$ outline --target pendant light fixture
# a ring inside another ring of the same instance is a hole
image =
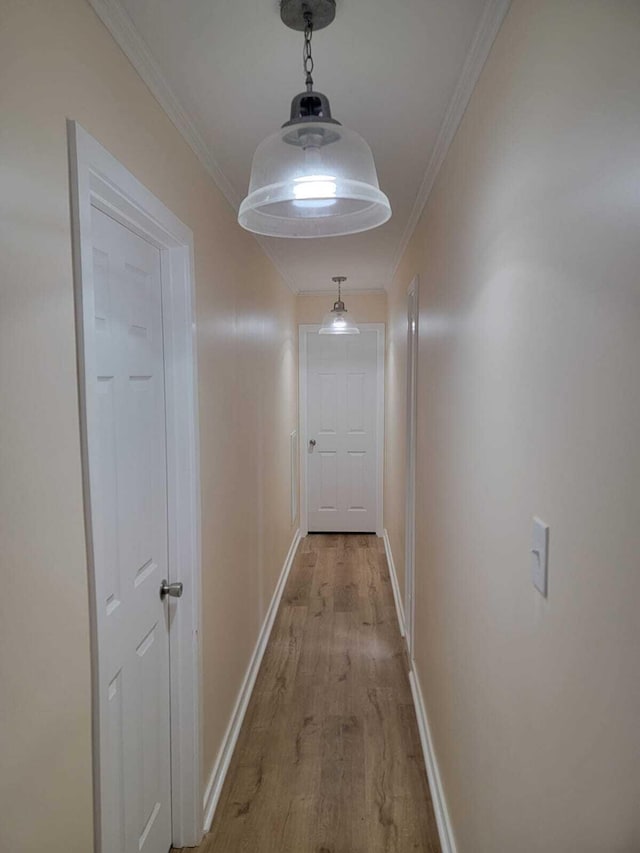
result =
[[[323,237],[351,234],[377,227],[387,221],[392,214],[388,198],[379,188],[375,165],[369,145],[359,134],[342,126],[332,115],[328,98],[313,89],[311,43],[313,32],[330,24],[335,16],[335,0],[281,0],[281,19],[289,28],[304,32],[303,65],[307,90],[292,99],[290,119],[280,130],[267,137],[256,149],[253,160],[248,194],[240,206],[238,220],[245,229],[262,235],[300,238]]]
[[[338,298],[333,307],[324,317],[321,327],[318,334],[351,335],[359,334],[360,330],[351,319],[347,318],[347,310],[344,303],[341,298],[341,285],[346,280],[346,276],[336,276],[331,278],[338,286]]]

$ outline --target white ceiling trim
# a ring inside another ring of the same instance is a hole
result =
[[[241,199],[219,166],[200,132],[175,95],[130,17],[117,0],[89,0],[90,4],[134,67],[137,72],[174,125],[189,145],[233,209],[237,213]],[[299,292],[282,267],[272,248],[257,236],[253,235],[288,287],[295,294]]]
[[[386,288],[363,288],[351,289],[342,283],[342,295],[347,298],[356,297],[360,295],[376,295],[387,294]],[[336,295],[337,288],[337,284],[334,286],[320,289],[306,290],[298,292],[300,296],[319,296]]]
[[[493,44],[512,0],[488,0],[442,123],[410,216],[395,254],[391,272],[392,281],[430,195],[441,167],[465,112]]]
[[[184,137],[217,184],[231,206],[237,211],[240,203],[240,199],[215,160],[198,129],[183,108],[162,74],[159,67],[132,21],[130,17],[117,0],[89,0],[90,4],[103,22],[172,122]]]
[[[240,198],[214,158],[199,129],[184,109],[169,85],[130,17],[117,0],[87,0],[105,25],[172,122],[185,139],[234,210],[238,210]],[[470,99],[481,72],[512,0],[488,0],[439,132],[410,216],[395,253],[389,283],[391,283],[431,192],[438,174]],[[270,246],[258,236],[254,236],[293,294],[300,292],[285,272],[282,264]]]

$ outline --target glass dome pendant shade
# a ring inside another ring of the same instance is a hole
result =
[[[307,90],[292,99],[290,120],[259,144],[254,154],[248,194],[239,208],[238,223],[247,230],[261,235],[295,238],[325,237],[352,234],[371,229],[383,224],[391,217],[391,210],[388,198],[380,189],[372,153],[366,141],[357,133],[344,127],[332,117],[328,97],[313,90],[310,44],[313,28],[312,1],[304,2],[305,38],[304,64]]]
[[[321,328],[319,330],[319,334],[346,335],[353,335],[361,333],[359,329],[352,320],[347,317],[347,310],[344,303],[341,298],[341,283],[347,280],[345,276],[336,276],[331,279],[338,284],[338,299],[334,304],[333,308],[324,316]]]

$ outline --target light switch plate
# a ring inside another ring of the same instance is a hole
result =
[[[531,550],[531,575],[532,583],[544,597],[547,597],[548,583],[548,558],[549,526],[534,516],[533,523],[532,543]]]

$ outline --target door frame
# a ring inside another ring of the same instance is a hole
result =
[[[417,274],[412,280],[407,291],[407,333],[406,386],[406,492],[405,515],[405,592],[404,601],[405,623],[405,634],[410,660],[413,660],[415,624],[415,501],[417,439],[417,376],[419,321],[419,278]],[[410,298],[412,297],[415,316],[415,328],[413,335],[409,325]]]
[[[98,662],[99,625],[96,593],[91,508],[92,479],[89,472],[89,436],[94,434],[96,416],[94,396],[86,391],[95,371],[94,304],[91,209],[93,205],[158,248],[160,252],[164,350],[167,450],[168,562],[169,581],[184,583],[184,594],[172,616],[169,633],[170,675],[172,841],[175,846],[193,846],[201,843],[203,823],[201,768],[202,738],[200,704],[201,668],[199,646],[201,597],[201,556],[199,454],[193,233],[101,145],[76,122],[67,121],[69,152],[73,262],[84,508],[89,591],[91,641],[93,761],[95,853],[102,852],[100,769],[100,738]]]
[[[307,454],[308,439],[307,428],[307,342],[309,333],[317,333],[321,327],[320,324],[299,324],[299,412],[300,494],[300,536],[306,536],[308,532]],[[358,323],[358,327],[364,331],[375,331],[377,336],[377,374],[376,385],[378,409],[377,414],[376,459],[377,468],[376,487],[377,499],[376,534],[382,538],[384,531],[383,522],[384,432],[384,403],[385,383],[384,370],[385,348],[385,323]]]

